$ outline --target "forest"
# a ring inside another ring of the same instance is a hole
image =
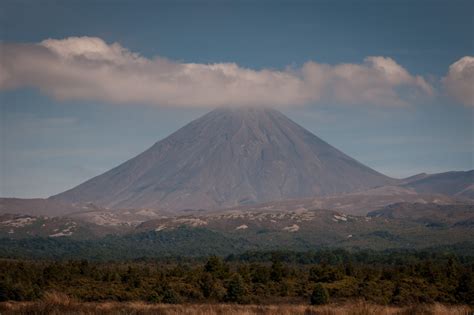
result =
[[[36,301],[53,292],[60,292],[81,302],[122,301],[136,301],[171,304],[192,303],[281,304],[294,304],[321,305],[361,299],[374,304],[399,306],[436,303],[474,305],[474,257],[444,253],[409,251],[385,253],[373,251],[360,251],[332,250],[328,249],[312,252],[275,251],[271,252],[252,252],[224,257],[212,256],[196,258],[169,257],[120,261],[58,260],[41,260],[37,261],[5,258],[0,260],[0,301]]]

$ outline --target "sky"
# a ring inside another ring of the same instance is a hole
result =
[[[133,157],[188,122],[217,107],[262,106],[276,108],[324,140],[363,163],[387,175],[400,178],[423,172],[431,173],[474,169],[474,1],[137,1],[7,1],[0,2],[0,197],[46,197],[64,191]]]

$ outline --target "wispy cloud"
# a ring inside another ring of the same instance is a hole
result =
[[[405,105],[420,97],[433,96],[433,87],[421,76],[411,74],[390,57],[367,57],[361,64],[345,64],[331,65],[308,61],[299,68],[289,67],[280,70],[270,69],[257,70],[245,68],[233,63],[200,64],[178,62],[159,57],[149,59],[130,51],[117,43],[109,44],[97,37],[71,37],[64,39],[48,39],[36,44],[1,44],[0,89],[12,89],[24,86],[35,87],[59,100],[95,100],[113,103],[142,103],[162,106],[203,107],[230,106],[292,106],[331,102],[350,105],[361,104],[396,106]]]
[[[467,106],[474,106],[474,57],[469,56],[465,56],[454,63],[449,67],[449,71],[447,75],[442,80],[446,88],[448,93],[454,98],[461,103]]]

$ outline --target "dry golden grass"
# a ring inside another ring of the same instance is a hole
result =
[[[85,303],[77,301],[61,293],[47,293],[41,301],[33,302],[6,302],[0,303],[0,314],[40,314],[65,315],[72,314],[76,315],[113,314],[133,314],[139,315],[144,314],[183,315],[269,315],[273,314],[284,315],[389,315],[429,315],[465,315],[474,314],[472,309],[466,306],[448,306],[439,304],[427,305],[417,305],[403,308],[397,307],[375,305],[360,301],[342,304],[334,304],[323,306],[291,305],[243,305],[221,304],[183,304],[179,305],[151,304],[140,302],[113,302]]]

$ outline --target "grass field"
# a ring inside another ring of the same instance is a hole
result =
[[[111,302],[89,303],[78,302],[61,293],[49,293],[42,300],[34,302],[0,302],[0,315],[13,314],[75,314],[79,315],[86,314],[152,314],[175,315],[181,314],[190,315],[265,315],[275,314],[284,315],[364,315],[374,314],[389,315],[395,314],[400,315],[413,315],[417,314],[426,315],[430,314],[437,315],[464,315],[474,314],[474,310],[467,306],[451,306],[439,304],[423,305],[416,305],[405,307],[381,306],[359,301],[341,304],[333,304],[322,306],[294,305],[244,305],[222,304],[183,304],[179,305],[161,304],[149,304],[142,302]]]

